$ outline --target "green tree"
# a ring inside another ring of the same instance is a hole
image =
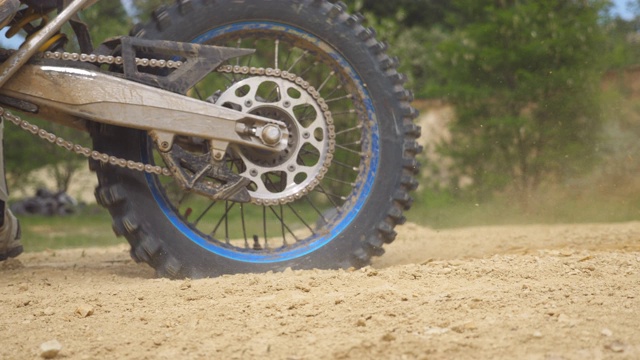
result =
[[[132,26],[132,21],[128,16],[120,1],[103,1],[98,2],[81,13],[82,18],[89,26],[90,33],[95,46],[99,44],[109,37],[128,35],[129,31]]]
[[[133,0],[132,3],[136,13],[135,15],[138,20],[144,23],[148,22],[150,18],[155,10],[162,6],[168,5],[173,2],[169,0]]]
[[[471,188],[479,197],[510,188],[527,195],[546,179],[562,180],[588,168],[594,163],[597,150],[598,133],[601,123],[598,94],[603,65],[599,57],[605,40],[604,33],[599,23],[600,13],[607,2],[569,0],[560,2],[553,0],[452,0],[453,11],[447,18],[448,27],[454,31],[437,45],[431,73],[433,81],[428,89],[429,96],[448,99],[456,108],[457,120],[451,127],[452,141],[441,150],[454,160],[456,176],[473,179]]]
[[[609,70],[617,70],[626,68],[630,66],[637,65],[640,61],[640,14],[636,13],[635,17],[627,20],[619,17],[613,17],[609,14],[603,17],[602,21],[607,33],[607,50],[605,54],[608,67]]]
[[[18,128],[9,122],[6,122],[4,134],[5,158],[5,167],[9,188],[14,189],[31,183],[30,175],[32,171],[49,166],[56,185],[56,191],[67,191],[73,176],[77,170],[86,164],[86,160],[79,156]],[[90,143],[87,135],[78,130],[69,128],[42,120],[31,118],[27,115],[16,113],[24,119],[65,139],[86,146]]]
[[[31,135],[17,128],[6,120],[4,126],[4,154],[5,168],[9,189],[14,189],[24,184],[28,181],[28,175],[33,171],[49,163],[56,160],[54,155],[44,150],[42,146],[42,142],[36,139]]]
[[[453,10],[452,3],[448,0],[405,0],[389,1],[367,0],[344,0],[351,12],[363,13],[365,17],[365,25],[370,25],[376,30],[378,39],[391,43],[389,54],[400,58],[400,71],[408,77],[409,81],[407,86],[415,91],[420,98],[426,96],[425,90],[431,83],[429,72],[432,67],[434,47],[444,39],[449,36],[453,29],[446,19]]]

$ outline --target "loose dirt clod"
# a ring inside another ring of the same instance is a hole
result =
[[[611,343],[604,346],[613,352],[618,353],[624,352],[626,347],[627,346],[623,343],[619,341],[615,341]]]
[[[0,270],[18,270],[23,268],[24,266],[20,260],[14,258],[10,258],[0,263]]]
[[[76,314],[81,317],[84,318],[91,316],[94,312],[94,307],[88,304],[80,304],[75,311]]]
[[[49,359],[55,358],[59,353],[62,349],[62,346],[58,340],[51,340],[46,342],[45,342],[40,345],[40,355],[42,358]]]

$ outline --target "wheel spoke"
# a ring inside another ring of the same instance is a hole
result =
[[[237,48],[241,48],[242,40],[242,38],[238,38],[237,41],[236,49]],[[240,64],[240,57],[237,57],[236,60],[236,65],[239,66]]]
[[[338,179],[333,178],[326,176],[325,175],[325,179],[332,182],[340,184],[347,185],[352,187],[356,185],[355,183],[345,181]]]
[[[324,222],[328,222],[322,211],[319,210],[319,209],[311,199],[309,196],[304,196],[305,199],[317,214],[321,217]]]
[[[229,219],[227,215],[228,214],[225,214],[224,219],[225,219],[224,224],[225,222],[225,241],[228,245],[230,243],[229,228]],[[227,200],[226,205],[226,207],[229,208],[229,203]],[[235,206],[235,203],[234,204]]]
[[[253,58],[253,54],[251,55],[250,55],[248,59],[247,64],[246,66],[249,67],[251,67],[252,62]]]
[[[336,147],[343,150],[350,152],[357,155],[362,156],[363,154],[362,152],[348,148],[339,144],[336,144]]]
[[[279,219],[281,223],[282,227],[282,231],[284,246],[288,245],[287,244],[285,233],[285,226],[289,232],[293,235],[293,232],[290,231],[286,225],[284,221],[284,216],[283,209],[284,209],[282,205],[279,206],[280,210],[280,215]],[[275,214],[276,216],[278,215],[276,214]]]
[[[331,103],[343,100],[350,100],[354,97],[353,96],[352,94],[348,94],[340,97],[328,99],[325,100],[326,103]]]
[[[200,224],[199,223],[210,210],[215,206],[216,202],[211,202],[209,205],[201,214],[195,221],[193,224],[196,225]]]
[[[198,87],[194,87],[194,90],[199,100],[204,100],[204,99],[199,90]]]
[[[215,235],[224,221],[226,225],[226,223],[230,210],[237,204],[235,203],[230,203],[228,201],[225,207],[225,211],[223,215],[219,220],[212,232],[210,234],[211,236],[215,236]],[[227,242],[231,239],[228,239],[228,234],[224,234],[227,235],[225,238]]]
[[[291,57],[292,52],[288,50],[287,55],[283,64],[284,64],[283,67],[286,68],[288,64]]]
[[[331,193],[324,191],[320,188],[316,188],[318,189],[314,189],[314,192],[319,193],[333,199],[341,201],[346,201],[346,198],[342,196]]]
[[[324,98],[332,98],[338,91],[342,90],[342,85],[338,85],[337,87],[332,90],[329,94],[325,95]]]
[[[298,75],[298,76],[303,77],[317,66],[318,64],[319,63],[315,62],[312,64],[299,74]]]
[[[286,232],[287,232],[294,238],[295,242],[298,242],[299,240],[296,236],[294,232],[286,225],[284,221],[283,208],[284,207],[280,206],[280,216],[273,207],[269,207],[275,217],[280,221],[283,240],[283,246],[284,246],[288,245],[286,239]]]
[[[249,247],[248,239],[247,235],[245,219],[244,204],[242,203],[240,204],[241,220],[242,229],[244,240],[245,248],[248,249]]]
[[[181,206],[182,204],[188,196],[190,194],[185,192],[185,193],[182,194],[180,198],[177,202],[178,206]]]
[[[266,207],[264,206],[262,207],[263,215],[263,223],[264,243],[264,249],[269,249],[268,241],[267,226],[267,216]]]
[[[359,140],[351,143],[340,144],[343,146],[354,146],[354,145],[358,146],[362,144],[362,142],[363,141]]]
[[[320,185],[316,188],[320,193],[324,194],[331,203],[335,209],[339,208],[339,206],[332,198],[322,185]]]
[[[320,92],[322,91],[329,81],[331,79],[335,76],[335,71],[331,71],[329,75],[324,81],[317,89],[318,92]]]
[[[334,113],[333,116],[335,117],[345,115],[351,115],[356,113],[356,110],[354,109],[350,109],[348,110]]]
[[[275,63],[274,69],[279,69],[279,49],[280,41],[281,40],[277,39],[275,41],[275,59],[274,63]]]
[[[363,125],[358,125],[358,126],[336,132],[336,136],[338,136],[351,132],[357,131],[361,131],[363,127]]]
[[[287,204],[288,207],[291,211],[303,224],[313,235],[315,235],[315,231],[313,229],[298,212],[291,204]]]
[[[220,75],[227,80],[228,83],[236,83],[235,76],[231,76],[225,73],[221,73]]]
[[[358,172],[359,170],[358,168],[342,162],[337,160],[333,160],[333,164],[340,167],[344,169],[348,169],[354,171],[354,172]]]
[[[286,70],[289,72],[291,72],[294,67],[302,60],[307,56],[309,52],[308,51],[304,51],[304,52],[300,57],[295,60],[291,66]]]

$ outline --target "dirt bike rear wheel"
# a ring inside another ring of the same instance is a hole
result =
[[[231,273],[277,271],[290,267],[294,269],[359,267],[368,264],[372,256],[383,254],[382,245],[395,240],[395,225],[404,223],[403,211],[408,210],[412,202],[409,192],[415,189],[418,166],[415,157],[421,148],[416,142],[420,129],[412,123],[417,113],[410,105],[411,93],[403,88],[404,77],[396,71],[397,61],[384,54],[386,46],[375,39],[375,31],[361,26],[361,16],[348,16],[342,3],[332,4],[324,0],[305,0],[189,1],[181,0],[176,5],[156,10],[151,24],[135,27],[132,35],[147,38],[257,49],[255,55],[229,61],[229,65],[286,70],[309,82],[326,102],[333,117],[332,122],[316,107],[307,105],[295,110],[285,108],[302,99],[313,97],[303,88],[263,76],[213,73],[189,92],[192,96],[286,122],[291,132],[291,147],[279,155],[231,146],[226,156],[229,170],[253,179],[249,188],[253,201],[249,204],[215,201],[183,191],[172,180],[96,163],[92,167],[100,178],[95,197],[111,212],[115,234],[125,236],[132,246],[131,255],[135,260],[148,263],[162,276],[199,278]],[[149,162],[162,162],[152,142],[145,132],[102,125],[92,132],[95,149],[123,158]],[[253,93],[250,104],[245,100],[248,92]]]

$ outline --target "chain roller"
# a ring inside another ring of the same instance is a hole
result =
[[[117,65],[121,65],[125,62],[122,56],[111,56],[91,54],[83,54],[64,52],[51,52],[47,51],[42,54],[45,59],[85,62],[90,63]],[[176,69],[183,65],[182,61],[162,60],[143,58],[136,58],[136,65],[145,67],[166,68],[172,68]]]

